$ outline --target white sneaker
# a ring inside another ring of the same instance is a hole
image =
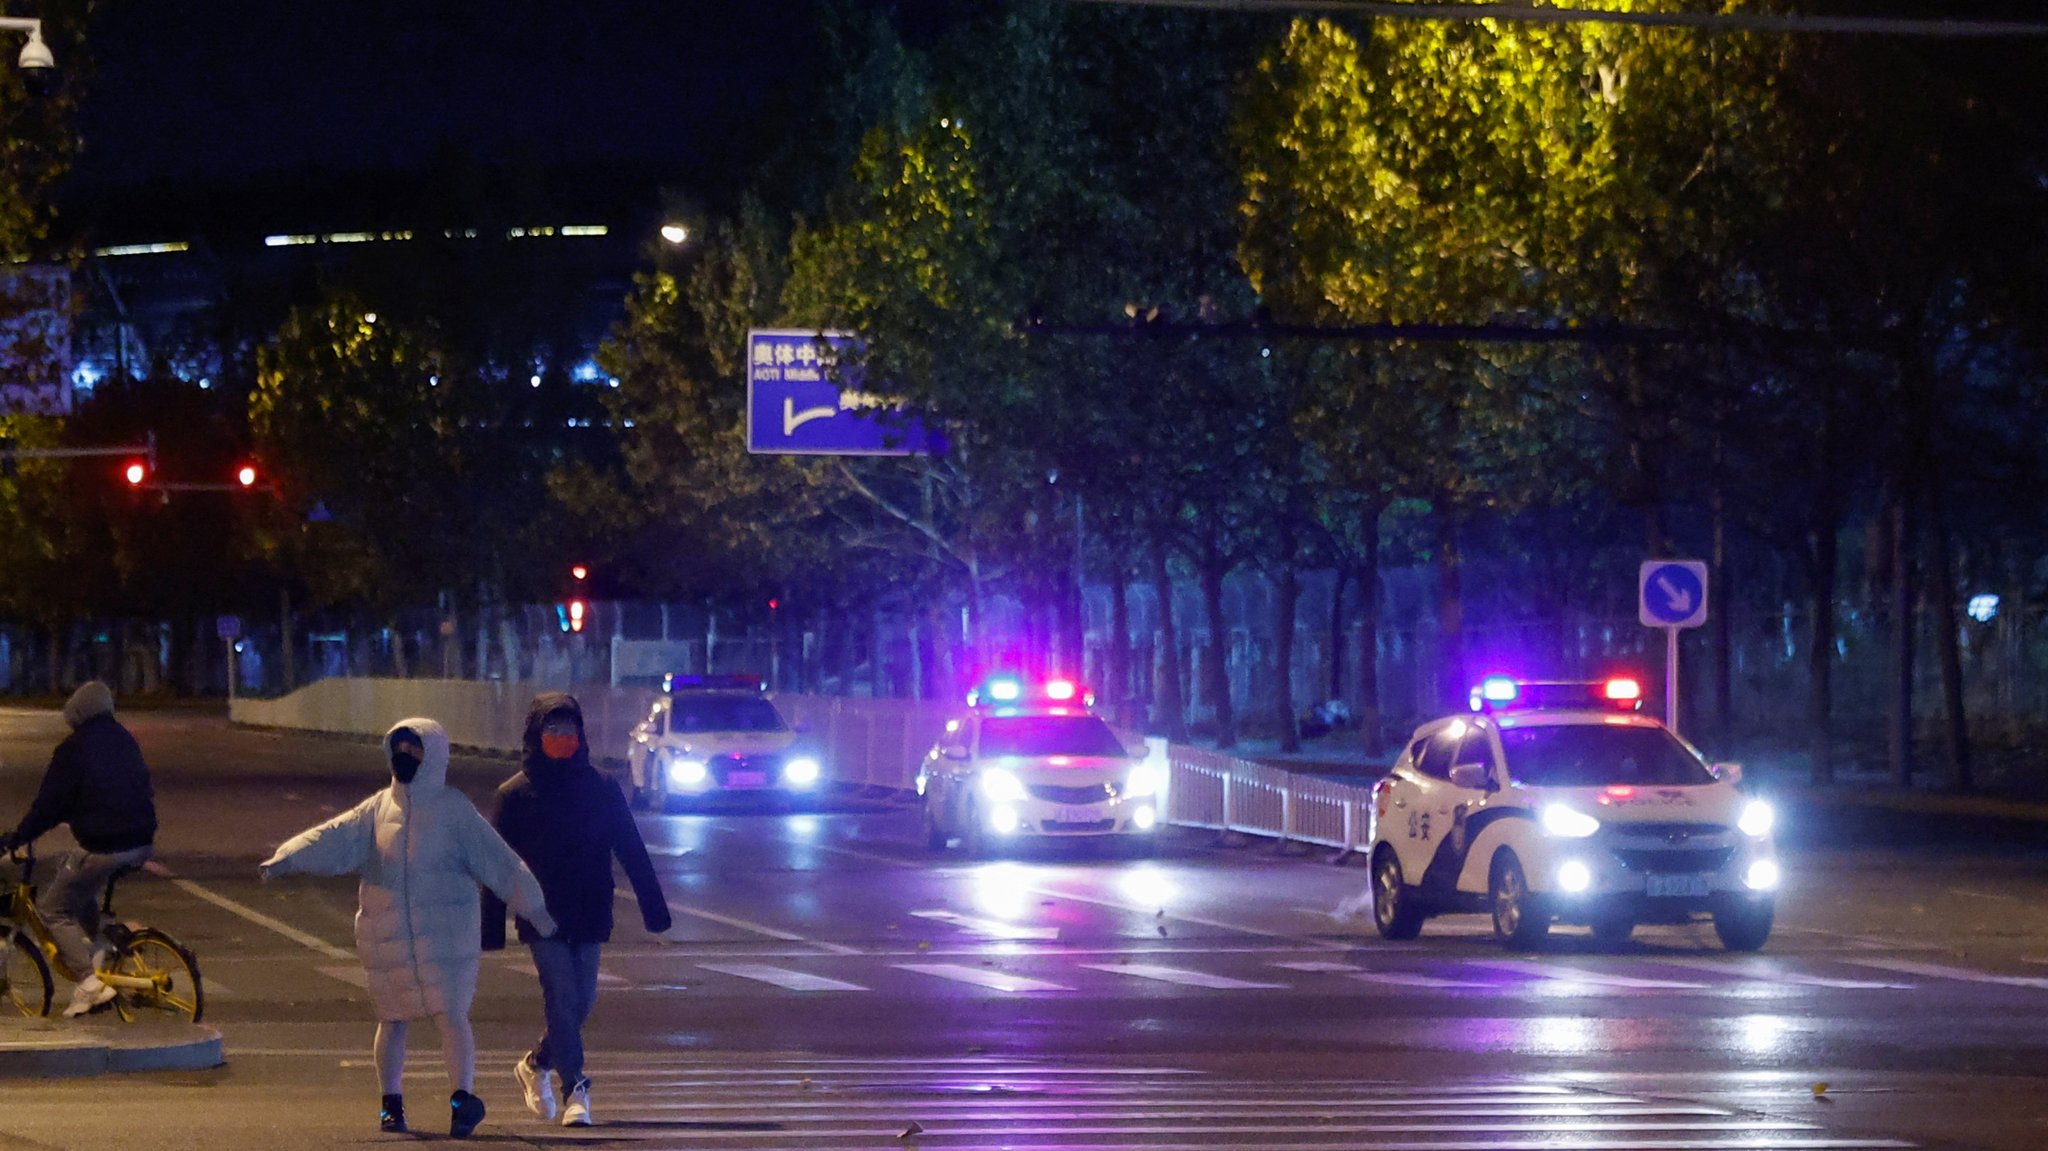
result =
[[[537,1067],[530,1052],[515,1064],[514,1071],[523,1093],[526,1105],[532,1113],[544,1120],[552,1120],[556,1117],[558,1105],[554,1089],[552,1072]]]
[[[74,988],[70,1003],[63,1013],[65,1017],[76,1017],[84,1015],[115,998],[117,991],[94,975],[89,975]]]
[[[581,1078],[567,1093],[566,1102],[562,1115],[561,1124],[566,1127],[575,1126],[587,1127],[593,1125],[589,1092],[589,1078]]]

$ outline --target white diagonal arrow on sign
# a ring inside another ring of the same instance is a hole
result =
[[[1687,590],[1678,587],[1672,583],[1668,576],[1659,575],[1656,581],[1659,588],[1665,595],[1675,614],[1683,616],[1691,614],[1694,610],[1691,593]]]

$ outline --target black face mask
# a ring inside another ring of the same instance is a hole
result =
[[[391,754],[392,775],[400,784],[410,784],[414,779],[421,765],[421,758],[408,752],[396,751]]]

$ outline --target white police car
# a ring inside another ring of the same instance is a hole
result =
[[[805,795],[817,789],[823,772],[820,759],[800,746],[800,734],[775,707],[758,676],[667,676],[664,694],[632,732],[626,753],[630,794],[637,804],[664,811],[679,801],[734,794]]]
[[[1538,945],[1554,922],[1586,924],[1603,943],[1624,941],[1640,922],[1683,922],[1705,913],[1726,949],[1750,952],[1763,946],[1771,930],[1781,872],[1772,836],[1773,808],[1738,791],[1739,767],[1709,764],[1661,723],[1640,713],[1641,686],[1625,678],[1592,683],[1533,683],[1492,677],[1473,690],[1473,714],[1441,718],[1418,728],[1389,775],[1375,784],[1370,825],[1371,887],[1376,928],[1387,939],[1413,939],[1431,915],[1463,911],[1490,911],[1496,936],[1511,949]]]
[[[994,677],[970,694],[967,714],[954,720],[920,765],[915,785],[924,802],[924,824],[929,848],[942,851],[957,837],[970,854],[987,855],[1000,845],[1027,838],[1120,840],[1142,851],[1148,849],[1161,814],[1166,775],[1163,765],[1148,760],[1143,745],[1129,747],[1091,707],[1092,695],[1070,680],[1053,680],[1030,687],[1016,677]]]

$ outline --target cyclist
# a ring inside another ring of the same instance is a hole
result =
[[[117,992],[95,975],[100,893],[118,872],[138,867],[151,856],[157,826],[150,774],[136,739],[115,719],[113,694],[106,683],[94,679],[77,688],[61,711],[72,732],[55,749],[34,801],[17,826],[0,839],[0,853],[28,844],[61,824],[68,824],[78,847],[66,855],[37,904],[66,969],[83,974],[63,1015],[81,1016],[113,999]]]

